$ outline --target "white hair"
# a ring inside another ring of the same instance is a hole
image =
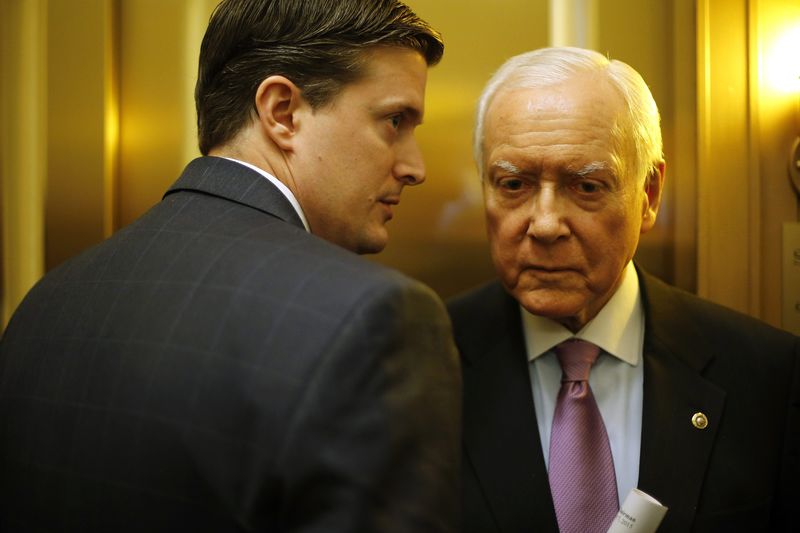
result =
[[[475,160],[482,175],[483,171],[483,158],[484,124],[487,112],[495,96],[504,89],[538,89],[563,83],[583,74],[601,74],[619,91],[627,107],[627,112],[617,124],[610,125],[615,143],[615,164],[620,174],[630,170],[636,178],[649,176],[663,159],[663,149],[658,108],[648,87],[639,73],[627,64],[617,60],[610,60],[598,52],[574,47],[554,47],[535,50],[512,57],[500,67],[485,86],[478,103],[473,147]],[[628,154],[633,156],[630,169],[625,159]]]

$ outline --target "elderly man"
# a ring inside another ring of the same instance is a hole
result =
[[[413,132],[423,118],[427,68],[439,61],[444,49],[439,34],[397,0],[225,0],[215,10],[202,44],[196,94],[201,152],[155,207],[127,228],[48,274],[23,301],[0,343],[0,531],[167,532],[417,532],[458,530],[460,403],[460,371],[445,307],[428,288],[355,255],[380,251],[387,243],[387,226],[404,187],[422,183],[425,169]]]
[[[657,107],[644,81],[631,67],[590,50],[551,47],[511,58],[488,83],[479,104],[475,149],[482,178],[491,255],[500,279],[452,301],[449,306],[462,359],[464,382],[464,499],[466,532],[606,532],[627,492],[637,486],[669,508],[659,531],[796,531],[800,441],[798,407],[800,344],[797,337],[668,286],[647,274],[631,262],[641,235],[653,227],[659,208],[665,172]]]

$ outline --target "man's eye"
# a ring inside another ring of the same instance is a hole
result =
[[[523,180],[516,178],[507,178],[499,181],[499,186],[503,189],[507,191],[516,191],[521,190],[524,184]]]
[[[391,124],[394,129],[398,129],[400,127],[402,120],[402,115],[397,114],[399,115],[394,115],[390,117],[389,117]]]
[[[581,181],[576,184],[577,189],[580,193],[587,194],[593,194],[599,192],[601,189],[601,184],[593,181]]]

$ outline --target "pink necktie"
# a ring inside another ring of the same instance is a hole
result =
[[[619,509],[615,472],[607,433],[588,381],[590,369],[599,355],[599,347],[585,341],[571,339],[556,346],[555,351],[562,369],[562,380],[555,410],[551,434],[549,458],[549,480],[559,528],[562,533],[575,533],[606,532]]]

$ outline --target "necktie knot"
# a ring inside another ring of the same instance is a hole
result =
[[[599,355],[600,349],[599,347],[589,342],[577,339],[571,339],[561,343],[555,347],[555,352],[559,361],[563,373],[561,382],[588,381],[591,368]]]

